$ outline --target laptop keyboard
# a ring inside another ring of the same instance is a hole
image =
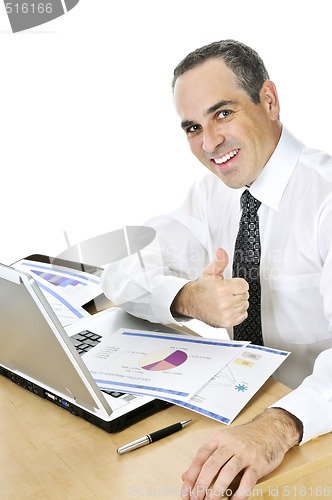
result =
[[[100,343],[102,337],[95,333],[88,330],[83,331],[70,337],[73,344],[78,353],[81,355],[89,351],[93,347]],[[127,394],[121,392],[108,390],[102,390],[113,397],[117,398],[123,396],[127,400],[135,399],[135,395]]]
[[[101,336],[88,330],[83,331],[70,337],[71,340],[78,353],[81,355],[89,351],[93,347],[100,343],[101,339]]]

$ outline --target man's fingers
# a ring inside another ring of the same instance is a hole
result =
[[[248,295],[249,287],[248,282],[246,281],[242,278],[234,278],[225,280],[228,283],[231,288],[231,293],[234,295],[245,295],[246,293],[246,298],[248,298],[249,294]]]
[[[257,470],[253,467],[247,467],[244,472],[237,490],[233,496],[235,500],[246,500],[252,493],[255,497],[255,493],[254,489],[257,482],[259,478],[257,474]]]
[[[236,326],[240,324],[246,319],[247,319],[248,315],[247,311],[244,312],[240,314],[234,319],[233,324],[232,326]]]
[[[201,495],[203,494],[193,486],[197,484],[197,480],[201,472],[204,465],[216,448],[211,446],[208,442],[206,446],[203,445],[198,451],[191,464],[189,468],[182,476],[183,483],[181,493],[181,497],[185,500],[189,500],[194,494],[201,493],[200,499],[205,497]],[[210,479],[210,482],[213,478],[213,475]]]
[[[220,470],[230,459],[232,455],[232,451],[226,447],[216,445],[216,438],[219,434],[219,433],[212,436],[208,442],[199,449],[189,468],[182,476],[183,481],[182,490],[182,498],[186,500],[193,498],[200,500],[202,499],[209,498],[212,492],[209,486]],[[213,497],[214,498],[221,498],[221,496]]]

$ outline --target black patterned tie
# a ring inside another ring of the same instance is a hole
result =
[[[255,199],[247,189],[241,196],[242,214],[239,226],[239,229],[235,244],[233,266],[233,277],[240,277],[245,279],[249,285],[249,303],[248,316],[245,321],[233,328],[234,336],[234,340],[246,340],[258,345],[263,345],[261,322],[261,298],[260,275],[260,247],[259,220],[257,212],[261,202]]]

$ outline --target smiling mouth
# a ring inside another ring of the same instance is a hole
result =
[[[237,155],[239,151],[239,149],[234,149],[225,155],[220,158],[215,158],[210,161],[212,161],[217,165],[222,165],[226,163]]]

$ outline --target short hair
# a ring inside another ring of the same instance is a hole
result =
[[[173,91],[176,82],[179,77],[187,71],[196,67],[211,58],[221,58],[225,63],[228,68],[232,70],[236,77],[239,85],[249,96],[256,105],[260,102],[260,90],[265,80],[269,79],[269,75],[265,66],[262,60],[256,51],[244,44],[234,40],[229,39],[211,43],[195,50],[187,55],[175,68],[172,83]]]

